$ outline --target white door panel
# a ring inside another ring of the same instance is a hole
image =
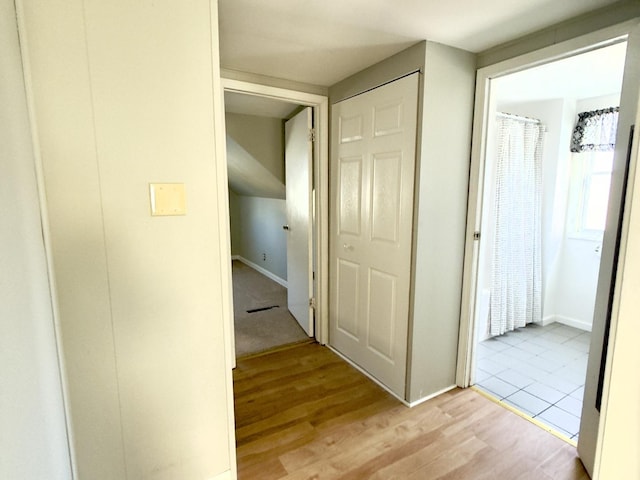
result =
[[[309,301],[312,296],[311,261],[312,237],[311,223],[312,155],[312,142],[309,137],[312,126],[312,109],[308,107],[285,123],[285,164],[286,186],[287,240],[287,263],[288,309],[309,336],[314,336],[313,314]]]
[[[405,396],[413,208],[418,86],[418,74],[414,74],[368,92],[333,105],[331,189],[331,241],[330,344],[401,397]]]
[[[591,339],[578,445],[579,455],[588,472],[593,476],[597,451],[598,433],[600,426],[600,405],[603,395],[606,348],[609,342],[609,327],[607,319],[611,317],[612,302],[616,279],[617,261],[619,249],[619,230],[622,219],[627,178],[627,164],[630,146],[630,132],[639,105],[638,88],[640,81],[640,28],[636,27],[629,36],[620,104],[614,163],[607,217],[606,229],[604,233]],[[635,136],[640,132],[635,126]]]

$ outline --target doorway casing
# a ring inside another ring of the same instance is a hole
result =
[[[494,120],[490,114],[495,111],[495,101],[491,94],[491,81],[496,78],[537,66],[560,60],[627,40],[632,32],[637,29],[638,20],[631,20],[626,22],[581,36],[479,69],[477,74],[471,161],[466,235],[465,240],[465,253],[456,383],[462,388],[470,386],[472,378],[474,351],[477,282],[479,249],[479,234],[481,225],[484,170],[484,160],[487,150],[487,133],[492,130]],[[605,376],[605,391],[610,379],[610,358],[608,358]],[[615,312],[612,318],[612,334],[609,340],[610,344],[615,338],[614,332],[616,321]],[[603,399],[601,426],[606,415],[606,398]],[[621,246],[619,266],[624,264],[624,246]],[[597,444],[601,444],[602,428],[599,428]],[[630,169],[629,183],[633,182],[634,169]],[[628,222],[628,212],[625,212],[625,226]],[[594,470],[598,471],[598,455]],[[635,111],[636,104],[628,106]],[[617,291],[620,285],[615,285]]]
[[[314,278],[315,317],[315,338],[321,344],[325,344],[328,340],[328,174],[328,97],[322,95],[226,78],[222,78],[222,97],[225,91],[272,99],[312,107],[315,133],[315,139],[313,147],[313,187],[312,200],[313,204],[312,219],[315,226],[313,230],[313,254],[315,267]],[[229,334],[226,339],[233,362],[235,367],[235,351],[233,333],[233,305],[231,289],[227,299],[228,304],[226,310],[231,313],[225,317]],[[223,216],[229,221],[228,195],[223,201]],[[223,273],[231,285],[231,267],[224,265]],[[226,133],[221,129],[219,144],[224,145]],[[226,169],[224,169],[225,178],[220,178],[220,185],[227,185]],[[226,165],[226,150],[223,157]]]

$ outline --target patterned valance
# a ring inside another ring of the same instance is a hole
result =
[[[579,113],[578,120],[573,132],[571,146],[571,152],[600,151],[613,151],[615,147],[616,132],[617,128],[619,107],[611,107],[611,108]]]

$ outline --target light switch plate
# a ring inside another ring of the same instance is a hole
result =
[[[174,216],[186,214],[185,185],[182,183],[149,183],[150,190],[151,216]]]

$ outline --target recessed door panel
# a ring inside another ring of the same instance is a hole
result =
[[[337,327],[341,332],[352,337],[354,340],[358,341],[358,326],[359,308],[358,304],[359,292],[359,266],[355,263],[340,259],[337,264],[337,292],[338,292],[336,317]]]
[[[393,102],[374,107],[374,136],[377,137],[399,133],[402,129],[403,113],[403,109],[402,98]]]
[[[339,199],[338,203],[339,215],[339,230],[341,234],[345,234],[360,235],[361,219],[361,197],[362,175],[362,156],[357,156],[340,159],[339,174]]]
[[[372,351],[381,356],[386,360],[393,363],[393,357],[394,353],[393,348],[396,318],[396,290],[397,284],[395,276],[373,269],[369,269],[369,295],[367,335],[367,345]]]
[[[348,143],[358,141],[363,139],[363,115],[355,115],[346,117],[339,116],[339,135],[340,143]]]
[[[402,152],[396,152],[373,155],[372,164],[371,227],[371,239],[390,242],[396,244],[398,240],[398,235],[400,215]]]

